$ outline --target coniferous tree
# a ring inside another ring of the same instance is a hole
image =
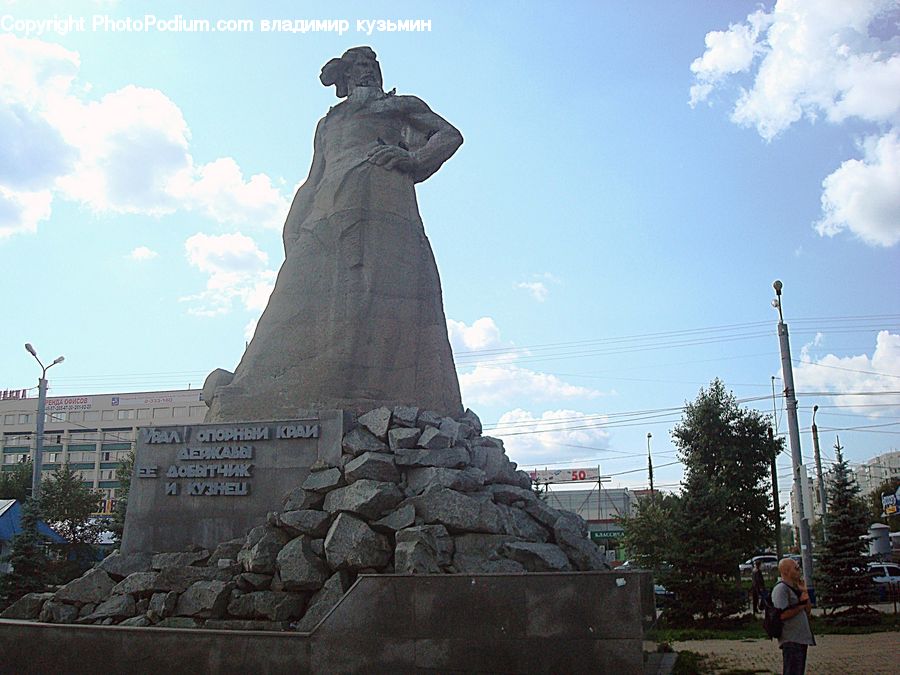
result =
[[[840,447],[836,445],[837,461],[833,468],[828,488],[827,516],[826,525],[827,541],[823,544],[816,568],[816,588],[819,605],[832,610],[841,607],[856,609],[866,606],[872,599],[873,593],[872,583],[866,571],[866,560],[864,554],[868,544],[863,538],[868,532],[868,510],[865,503],[859,496],[860,490],[843,458]]]
[[[41,505],[44,518],[49,525],[68,541],[66,548],[80,560],[86,561],[93,558],[94,552],[91,545],[97,542],[103,527],[95,516],[100,507],[101,495],[83,483],[79,474],[64,463],[46,479],[41,483]]]
[[[132,450],[127,456],[120,461],[117,467],[116,474],[117,479],[120,485],[116,492],[116,501],[109,526],[109,530],[114,534],[115,544],[120,545],[122,539],[130,489],[130,485],[133,473],[134,465],[134,451]]]
[[[0,607],[7,606],[27,593],[43,591],[46,587],[47,569],[47,560],[43,545],[43,538],[38,531],[38,523],[41,517],[39,503],[35,500],[28,498],[22,506],[20,526],[21,530],[13,539],[10,554],[3,560],[11,565],[11,571],[0,577]]]
[[[0,472],[0,499],[14,499],[24,504],[29,494],[32,485],[33,465],[31,460],[27,459],[12,466],[12,471],[6,471]]]
[[[717,378],[693,402],[686,405],[682,421],[673,431],[673,438],[685,467],[681,497],[673,513],[672,528],[671,570],[663,575],[663,584],[679,598],[674,608],[682,615],[673,619],[691,620],[698,613],[705,618],[726,616],[740,610],[747,600],[739,587],[739,565],[749,554],[766,546],[774,537],[769,487],[772,446],[769,438],[767,417],[757,411],[740,409],[736,399]]]

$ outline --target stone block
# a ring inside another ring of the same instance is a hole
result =
[[[389,430],[388,438],[389,446],[392,451],[396,451],[402,449],[413,449],[417,447],[418,441],[421,435],[421,431],[416,428],[399,427]]]
[[[150,571],[152,556],[150,553],[139,552],[127,554],[123,554],[116,550],[97,565],[98,568],[106,572],[114,581],[119,581],[135,572],[141,572]]]
[[[75,623],[79,616],[79,608],[74,605],[58,602],[50,601],[43,603],[38,620],[47,623],[57,623],[61,624],[70,623]]]
[[[168,591],[170,592],[162,592],[154,593],[149,602],[148,611],[153,613],[161,619],[168,617],[173,615],[177,606],[178,592]]]
[[[319,508],[323,502],[324,498],[324,494],[299,487],[290,491],[284,498],[282,502],[283,511],[314,509]]]
[[[235,580],[238,588],[244,591],[266,590],[270,585],[272,580],[272,575],[245,572],[237,576]]]
[[[391,409],[384,407],[380,407],[363,414],[358,419],[358,423],[365,428],[374,436],[383,442],[387,439],[387,435],[391,420],[392,413]]]
[[[339,468],[332,467],[321,471],[310,473],[301,485],[301,489],[317,493],[325,493],[340,486],[344,485],[343,477]]]
[[[438,450],[450,448],[456,440],[456,436],[449,434],[434,426],[426,426],[422,432],[417,444],[419,448],[434,450]]]
[[[384,452],[388,451],[388,446],[366,429],[357,427],[345,435],[342,441],[342,449],[344,453],[349,454],[355,457],[367,451],[380,452]]]
[[[113,587],[112,594],[130,594],[138,597],[149,596],[153,594],[157,588],[157,584],[158,572],[137,572],[128,576]]]
[[[365,452],[346,464],[344,468],[344,476],[349,484],[361,479],[366,479],[381,482],[400,482],[400,473],[397,468],[394,457],[389,454],[374,452]]]
[[[344,488],[339,488],[328,493],[325,499],[324,506],[325,511],[332,513],[341,512],[348,512],[370,520],[379,518],[389,510],[397,506],[404,498],[404,494],[396,484],[388,482],[381,482],[365,479],[361,479]]]
[[[406,474],[408,487],[416,494],[420,494],[430,487],[435,486],[445,487],[462,492],[470,492],[480,489],[484,483],[484,472],[474,467],[468,467],[464,469],[453,469],[442,467],[418,467],[407,469]]]
[[[503,522],[500,512],[492,502],[484,502],[447,488],[432,489],[420,496],[411,499],[418,517],[428,524],[442,524],[450,531],[456,533],[474,532],[479,533],[503,533]]]
[[[58,590],[53,596],[54,600],[75,604],[96,603],[104,601],[109,595],[115,585],[114,580],[103,570],[95,568],[86,572],[83,576],[68,583]]]
[[[246,540],[245,536],[220,543],[214,550],[207,561],[207,566],[218,566],[218,562],[223,559],[232,560],[236,560],[238,554]]]
[[[210,556],[210,551],[205,549],[197,551],[174,552],[157,554],[152,557],[151,570],[159,570],[172,567],[182,567],[196,565],[204,565]]]
[[[328,577],[329,573],[324,563],[312,550],[309,537],[302,535],[287,543],[278,554],[276,561],[276,566],[280,579],[286,591],[313,591],[319,589]]]
[[[414,449],[398,450],[395,454],[395,460],[398,467],[405,468],[436,467],[461,469],[467,467],[470,462],[470,455],[468,450],[462,446],[436,450],[432,449]]]
[[[432,411],[424,410],[420,410],[417,418],[416,425],[419,429],[424,431],[429,426],[437,428],[441,425],[442,416]]]
[[[316,538],[324,538],[333,517],[330,513],[318,510],[298,510],[282,512],[279,516],[279,526],[294,536],[304,534]]]
[[[372,522],[371,527],[379,532],[387,534],[392,534],[399,530],[409,527],[415,523],[415,507],[411,504],[407,503],[401,505],[382,519]]]
[[[392,424],[398,427],[404,427],[411,428],[416,426],[419,410],[417,407],[405,406],[395,406],[392,411]]]
[[[347,513],[340,513],[332,525],[325,540],[325,552],[328,564],[334,570],[358,570],[366,568],[381,569],[390,561],[392,550],[389,540],[385,536],[374,531],[362,520]]]
[[[220,618],[224,613],[229,601],[232,585],[221,581],[197,581],[179,596],[175,612],[177,616],[200,618]]]
[[[227,610],[229,615],[245,619],[251,619],[260,618],[272,621],[284,622],[299,618],[303,613],[306,606],[306,594],[265,591],[258,591],[241,596],[230,601]]]
[[[502,555],[523,565],[528,572],[558,572],[571,570],[571,566],[565,553],[556,545],[547,543],[511,542],[501,548]]]
[[[0,618],[5,619],[32,620],[37,619],[41,612],[43,605],[55,595],[52,593],[27,593],[9,606],[0,613]]]
[[[273,574],[275,569],[275,561],[278,553],[281,549],[291,538],[289,534],[279,529],[269,528],[257,542],[251,548],[242,549],[237,559],[242,563],[245,571],[266,574]]]
[[[99,604],[88,618],[94,620],[111,618],[117,620],[134,616],[136,613],[136,604],[134,598],[129,595],[114,595],[103,602]]]

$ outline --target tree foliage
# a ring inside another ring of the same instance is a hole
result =
[[[669,558],[672,568],[663,578],[663,584],[678,597],[676,607],[682,618],[689,620],[698,614],[706,618],[726,616],[740,609],[745,600],[739,588],[739,565],[749,554],[762,548],[774,540],[774,527],[770,497],[770,462],[774,449],[768,433],[769,425],[767,417],[755,410],[744,410],[720,380],[715,379],[707,389],[702,389],[694,402],[687,404],[681,421],[671,435],[685,466],[681,497],[673,513],[671,532],[672,544]]]
[[[672,523],[673,513],[677,506],[678,498],[673,495],[654,494],[638,501],[635,514],[620,521],[624,531],[624,544],[630,556],[641,568],[659,572],[667,562],[672,545]]]
[[[30,494],[31,484],[32,486],[33,464],[30,458],[13,465],[13,471],[4,471],[0,472],[0,499],[14,499],[24,503]]]
[[[10,554],[3,560],[11,565],[11,571],[0,577],[0,607],[4,607],[14,602],[27,593],[44,591],[46,584],[47,559],[44,550],[44,541],[37,528],[41,517],[39,505],[36,500],[30,499],[23,502],[20,522],[21,530],[13,539]]]
[[[889,526],[891,532],[895,532],[900,531],[900,513],[888,517],[883,515],[884,511],[882,501],[882,493],[887,494],[894,494],[900,485],[900,478],[892,478],[884,482],[880,485],[869,495],[868,500],[870,513],[869,518],[871,522],[880,522]]]
[[[134,451],[132,450],[119,463],[116,470],[116,477],[120,484],[116,492],[116,500],[111,520],[109,524],[109,529],[114,535],[115,543],[120,545],[122,539],[132,476],[134,468]]]
[[[866,540],[862,538],[868,531],[869,512],[866,503],[859,497],[860,490],[840,452],[837,448],[837,461],[834,465],[828,487],[827,519],[826,526],[827,541],[823,545],[816,570],[816,584],[819,604],[827,608],[847,607],[858,608],[867,605],[872,599],[872,583],[866,571],[865,553],[867,546]]]
[[[67,465],[63,464],[41,483],[41,503],[45,520],[62,536],[71,544],[76,545],[94,544],[99,538],[101,527],[92,516],[99,510],[101,495],[85,485],[78,474]]]

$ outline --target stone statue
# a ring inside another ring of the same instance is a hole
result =
[[[418,210],[414,184],[431,177],[462,144],[462,134],[416,97],[383,92],[380,67],[371,48],[357,46],[323,66],[320,78],[325,86],[335,85],[340,102],[316,125],[311,171],[292,202],[283,233],[286,256],[267,306],[258,323],[255,334],[234,374],[218,369],[209,376],[204,387],[208,422],[293,418],[299,410],[341,408],[361,412],[378,406],[411,405],[454,416],[462,413],[458,381],[449,343],[437,268]]]

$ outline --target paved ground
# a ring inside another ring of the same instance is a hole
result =
[[[809,649],[807,675],[870,675],[900,672],[900,632],[886,632],[863,635],[824,635],[816,637],[817,645]],[[715,660],[717,668],[725,670],[738,668],[760,673],[781,673],[781,653],[774,640],[712,640],[677,642],[672,645],[676,651],[688,651],[711,655]]]

